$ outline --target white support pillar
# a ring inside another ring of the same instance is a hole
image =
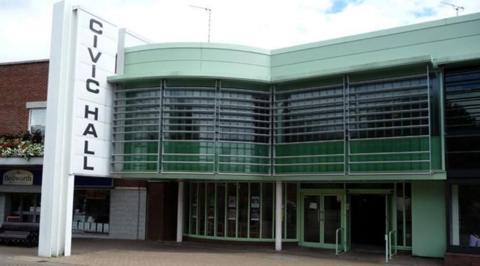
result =
[[[177,229],[176,242],[180,243],[183,239],[183,215],[184,189],[184,182],[179,180],[178,185],[178,196],[177,215]]]
[[[70,171],[72,112],[72,90],[64,88],[71,88],[71,58],[73,58],[72,29],[74,22],[72,10],[69,0],[54,4],[52,36],[48,83],[46,127],[41,200],[41,212],[38,255],[46,257],[57,256],[69,256],[71,252],[71,237],[72,215],[74,183],[74,176]]]
[[[276,194],[275,207],[275,250],[277,251],[281,251],[282,249],[282,195],[283,197],[282,188],[282,182],[280,181],[276,181],[276,191],[275,196]]]
[[[452,185],[451,188],[451,233],[450,231],[451,237],[450,236],[451,241],[451,245],[458,246],[460,243],[459,237],[460,233],[459,224],[460,219],[459,216],[459,211],[458,190],[458,185]]]

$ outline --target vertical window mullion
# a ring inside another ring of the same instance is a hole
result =
[[[157,171],[160,173],[164,172],[163,171],[163,147],[164,143],[163,132],[163,116],[164,88],[164,80],[161,80],[160,85],[160,98],[159,119],[159,129],[158,127],[159,135],[158,151],[157,166]]]

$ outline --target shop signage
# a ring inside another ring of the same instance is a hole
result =
[[[25,170],[9,170],[3,174],[3,185],[33,185],[33,179],[34,177],[32,172]]]
[[[118,35],[117,27],[81,9],[76,9],[77,14],[76,49],[74,65],[73,92],[73,109],[71,170],[75,175],[98,176],[110,176],[110,154],[111,140],[112,88],[107,81],[107,76],[115,74],[115,70]]]

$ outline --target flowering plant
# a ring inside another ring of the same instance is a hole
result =
[[[27,160],[33,157],[43,156],[44,148],[43,140],[43,136],[41,132],[37,132],[31,133],[27,132],[27,133],[16,135],[8,135],[0,136],[0,157],[21,157]]]

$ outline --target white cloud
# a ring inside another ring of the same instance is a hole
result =
[[[270,49],[317,41],[442,18],[455,15],[455,10],[450,6],[441,4],[441,0],[375,0],[351,1],[341,12],[331,14],[327,12],[333,5],[335,0],[299,0],[295,1],[279,0],[244,0],[240,1],[216,0],[145,0],[137,1],[115,0],[102,1],[94,0],[78,1],[82,6],[123,27],[127,28],[156,42],[181,42],[185,41],[206,42],[208,17],[205,11],[193,8],[188,5],[206,6],[213,9],[211,31],[212,42],[233,43]],[[10,0],[0,0],[0,62],[44,58],[48,58],[52,10],[53,0],[44,1],[24,0],[20,1]],[[461,1],[450,0],[451,3],[462,5],[466,9],[460,14],[466,14],[480,11],[480,0],[465,0]],[[416,16],[422,13],[426,16]]]

